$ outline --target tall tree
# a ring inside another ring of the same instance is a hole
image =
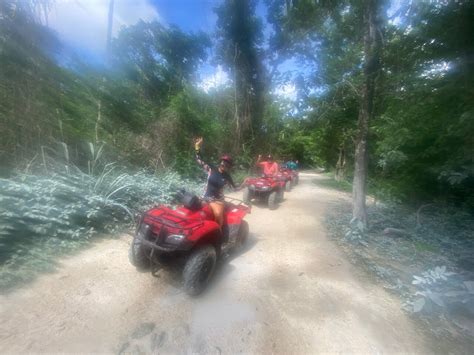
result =
[[[261,62],[259,45],[262,39],[262,25],[255,13],[257,0],[226,0],[215,10],[218,16],[217,25],[217,37],[218,41],[217,60],[231,73],[234,84],[234,118],[236,135],[234,148],[237,152],[242,150],[242,144],[254,138],[260,134],[264,105],[265,72]]]
[[[303,62],[310,64],[311,69],[307,70],[305,84],[322,91],[317,104],[321,108],[325,102],[328,108],[314,109],[314,103],[310,103],[313,107],[313,116],[318,120],[332,112],[336,123],[331,125],[339,129],[333,142],[332,147],[337,159],[337,149],[344,146],[348,133],[353,128],[345,122],[342,126],[340,117],[354,111],[339,106],[344,103],[353,106],[354,98],[358,105],[358,121],[355,142],[355,157],[353,195],[353,217],[359,220],[366,226],[367,218],[365,205],[368,158],[368,133],[370,119],[373,115],[375,82],[380,66],[380,53],[381,41],[380,14],[382,10],[382,0],[346,1],[333,2],[329,1],[296,0],[268,0],[269,10],[269,21],[275,25],[275,34],[272,41],[274,47],[283,54],[284,59],[296,52]],[[336,112],[342,109],[347,112],[342,115]],[[343,165],[341,156],[339,168]],[[333,104],[338,101],[339,107]]]
[[[392,16],[397,16],[397,23],[388,26],[384,33],[383,68],[379,83],[384,94],[378,96],[377,111],[381,111],[380,118],[373,122],[373,131],[377,141],[372,155],[378,177],[397,197],[415,202],[440,198],[469,206],[474,210],[474,103],[472,99],[474,92],[474,73],[473,69],[474,47],[474,5],[473,1],[437,2],[420,1],[416,2],[402,1],[400,9]]]
[[[375,83],[380,67],[381,33],[380,22],[381,0],[365,0],[363,3],[363,13],[364,33],[363,37],[364,47],[364,57],[363,82],[361,88],[361,93],[358,120],[358,131],[356,141],[353,188],[352,199],[353,197],[353,218],[362,222],[364,226],[367,226],[366,193],[367,189],[368,149],[368,143],[369,123],[373,117],[374,109],[374,103]]]

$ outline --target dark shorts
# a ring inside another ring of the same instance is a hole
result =
[[[225,202],[224,196],[216,197],[209,196],[205,196],[204,195],[203,200],[209,203],[212,202]]]

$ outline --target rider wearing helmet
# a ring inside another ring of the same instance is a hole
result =
[[[286,163],[286,168],[287,168],[291,170],[297,170],[298,167],[296,162],[291,159]]]
[[[256,164],[256,165],[260,166],[263,170],[263,174],[266,176],[273,176],[278,173],[279,170],[278,165],[275,161],[274,163],[273,157],[269,154],[266,158],[266,161],[261,161],[262,156],[258,154],[258,158]]]
[[[235,189],[237,188],[234,183],[232,178],[228,172],[233,165],[233,159],[228,155],[223,155],[220,159],[219,165],[215,166],[204,162],[201,157],[200,148],[203,141],[203,137],[200,137],[195,140],[195,156],[198,163],[208,174],[206,190],[204,198],[208,203],[213,212],[216,221],[222,229],[224,221],[224,196],[223,192],[224,186],[229,185]]]

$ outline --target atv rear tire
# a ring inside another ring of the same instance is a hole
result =
[[[277,208],[278,204],[278,200],[277,191],[272,191],[274,192],[271,192],[268,198],[268,206],[270,210],[274,210]]]
[[[189,257],[185,265],[183,273],[184,285],[185,292],[191,296],[195,296],[201,293],[207,285],[214,271],[217,258],[216,249],[211,245],[205,245],[195,250]]]
[[[244,246],[247,241],[249,232],[249,227],[248,223],[244,220],[241,224],[239,228],[238,235],[238,242],[240,247]]]
[[[242,199],[245,204],[249,205],[251,202],[251,192],[249,188],[250,187],[246,187],[243,191],[243,197]]]
[[[151,250],[143,244],[141,238],[148,239],[151,232],[150,226],[143,223],[138,229],[133,239],[129,249],[129,259],[132,265],[133,265],[139,270],[145,270],[151,268],[151,263],[150,256]]]
[[[298,185],[299,181],[299,176],[297,176],[293,179],[295,180],[295,185]]]
[[[290,180],[286,182],[285,185],[285,191],[289,192],[290,190],[291,192],[292,184],[291,180]]]

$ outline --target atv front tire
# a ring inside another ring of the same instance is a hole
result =
[[[185,265],[183,273],[184,285],[185,292],[191,296],[195,296],[201,293],[207,285],[214,271],[217,258],[216,249],[211,245],[206,245],[201,247],[200,247],[191,253]]]
[[[246,187],[243,191],[243,195],[242,199],[245,204],[249,205],[251,202],[251,192],[249,188],[250,187]]]
[[[277,192],[277,201],[278,203],[282,202],[284,198],[284,194],[285,190],[283,188],[281,189]]]
[[[142,243],[142,239],[148,240],[151,230],[150,225],[142,224],[138,229],[133,239],[129,249],[129,259],[132,265],[133,265],[139,270],[145,270],[150,268],[151,266],[150,254],[151,250]]]
[[[274,210],[277,208],[278,204],[278,200],[277,191],[272,191],[274,192],[271,192],[268,198],[268,206],[270,210]]]

